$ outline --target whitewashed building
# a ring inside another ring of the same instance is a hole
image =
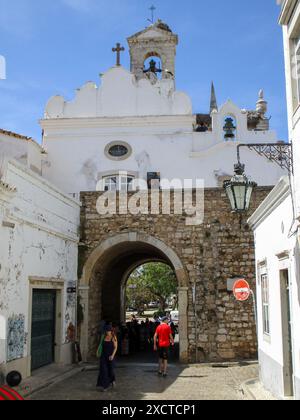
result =
[[[257,292],[259,347],[260,371],[262,381],[266,388],[279,397],[291,397],[300,400],[300,330],[299,326],[300,314],[300,246],[299,228],[300,214],[300,146],[300,89],[299,47],[300,31],[300,2],[296,0],[288,0],[282,2],[280,21],[283,26],[286,72],[289,126],[289,135],[293,148],[293,172],[290,177],[283,177],[268,197],[257,210],[249,221],[255,232],[255,236],[257,271]]]
[[[0,374],[4,375],[13,370],[19,371],[24,378],[31,375],[32,370],[51,363],[72,363],[72,344],[76,319],[76,299],[79,214],[80,204],[41,177],[41,159],[43,155],[43,149],[31,139],[12,133],[1,131],[0,136],[0,347]]]
[[[43,168],[43,174],[52,182],[68,193],[77,193],[81,191],[95,191],[97,182],[103,180],[108,188],[115,188],[131,182],[133,178],[140,178],[145,180],[154,173],[159,173],[160,179],[205,179],[205,187],[216,187],[221,185],[224,178],[232,175],[234,162],[236,164],[236,146],[240,143],[276,143],[278,139],[276,133],[270,129],[267,111],[267,103],[261,90],[253,110],[242,110],[229,99],[223,106],[218,107],[214,87],[212,91],[210,104],[205,114],[194,114],[191,100],[187,94],[176,90],[176,72],[175,61],[178,38],[167,25],[160,20],[143,31],[128,38],[129,50],[131,61],[131,72],[121,66],[118,52],[117,65],[102,74],[100,87],[90,81],[77,91],[74,100],[67,102],[62,96],[56,96],[50,99],[45,110],[44,117],[40,123],[43,130],[43,146],[47,153]],[[243,159],[249,171],[249,175],[254,177],[260,185],[274,185],[284,173],[280,168],[275,167],[267,161],[262,160],[246,149],[243,153]]]

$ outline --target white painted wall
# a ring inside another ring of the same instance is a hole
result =
[[[254,227],[257,268],[262,261],[266,261],[266,265],[270,288],[270,321],[271,333],[269,337],[263,334],[263,317],[260,272],[258,267],[257,280],[258,333],[259,345],[259,350],[282,368],[284,364],[283,349],[283,336],[288,331],[282,331],[280,276],[281,263],[277,255],[288,251],[290,256],[285,263],[290,270],[291,294],[291,309],[293,325],[292,333],[293,337],[294,374],[296,379],[300,381],[300,332],[299,328],[300,310],[299,258],[299,246],[295,235],[291,235],[290,229],[293,221],[292,201],[291,196],[287,191],[289,184],[288,179],[283,179],[276,187],[250,219],[250,224]],[[275,374],[275,370],[270,369],[264,357],[259,361],[264,372],[265,386],[282,398],[283,376],[279,381]],[[300,389],[295,390],[299,396]],[[277,192],[284,189],[284,193]]]
[[[300,217],[300,134],[300,99],[298,95],[298,84],[300,81],[300,75],[299,70],[296,65],[295,46],[294,39],[300,39],[300,33],[299,27],[300,23],[300,2],[294,9],[295,3],[293,0],[288,0],[285,7],[288,10],[290,6],[290,12],[293,11],[293,17],[287,20],[289,23],[282,21],[283,27],[284,52],[285,58],[285,64],[287,95],[288,120],[289,126],[289,137],[293,144],[294,160],[295,164],[294,169],[294,176],[293,180],[294,184],[294,191],[296,212],[297,217]]]
[[[264,385],[278,395],[283,397],[283,376],[278,382],[278,365],[283,366],[284,361],[282,344],[284,335],[288,332],[282,330],[281,315],[280,284],[279,270],[282,263],[278,258],[278,253],[289,252],[289,259],[284,263],[289,265],[291,288],[290,294],[291,300],[292,330],[295,397],[300,400],[300,331],[299,327],[300,311],[300,268],[299,227],[296,219],[300,214],[300,114],[298,88],[300,77],[299,70],[297,74],[294,39],[300,38],[299,26],[300,22],[300,3],[293,0],[283,2],[280,18],[280,22],[283,26],[287,99],[289,123],[289,138],[293,142],[294,164],[294,176],[289,179],[281,180],[269,196],[262,204],[250,220],[255,230],[256,254],[257,264],[266,258],[270,289],[271,333],[270,340],[265,338],[262,331],[262,313],[261,290],[259,282],[259,272],[257,277],[258,296],[259,349],[262,353],[260,363]]]
[[[109,117],[146,116],[153,115],[188,115],[192,113],[192,106],[190,98],[182,92],[175,91],[175,85],[174,80],[168,79],[159,81],[153,86],[148,79],[144,79],[137,81],[134,75],[121,66],[109,69],[101,78],[102,83],[99,89],[94,82],[88,82],[81,88],[77,90],[75,99],[71,102],[66,102],[62,96],[56,96],[50,99],[46,107],[45,114],[45,119],[62,118]]]
[[[238,108],[232,101],[228,101],[219,111],[213,114],[213,128],[211,132],[199,133],[195,132],[196,117],[192,113],[191,101],[186,94],[174,91],[174,80],[159,81],[153,86],[146,78],[137,82],[133,75],[121,67],[115,67],[104,74],[102,87],[98,88],[90,82],[77,92],[75,100],[67,104],[62,97],[51,98],[46,108],[45,117],[40,123],[44,131],[43,146],[48,154],[48,160],[43,167],[43,174],[52,182],[68,193],[75,193],[95,190],[97,181],[103,176],[121,171],[133,172],[146,179],[147,172],[160,172],[162,178],[173,179],[204,179],[206,187],[218,187],[216,174],[233,175],[233,167],[237,160],[236,147],[238,143],[272,143],[278,141],[275,131],[249,131],[247,127],[247,113]],[[280,168],[251,152],[246,150],[241,154],[248,174],[261,185],[274,185],[284,173]],[[127,160],[117,161],[109,159],[104,152],[107,145],[113,141],[126,142],[132,147],[132,154]],[[238,122],[235,142],[225,142],[223,129],[225,116],[232,115]]]
[[[29,334],[30,328],[29,322],[30,316],[29,279],[33,277],[64,280],[62,323],[62,330],[59,345],[63,348],[67,343],[66,339],[67,327],[71,321],[75,326],[75,306],[69,306],[66,290],[69,282],[77,282],[77,276],[79,211],[80,207],[79,203],[70,198],[39,176],[15,161],[8,161],[3,179],[8,184],[17,188],[15,193],[6,193],[4,188],[0,189],[0,285],[0,316],[5,318],[5,323],[11,316],[25,315],[25,329],[24,333],[25,347],[22,359],[27,360],[30,338]],[[7,344],[2,342],[0,357],[0,364],[6,361],[6,350]],[[26,363],[21,360],[18,365],[24,376],[29,374]],[[14,224],[15,227],[3,226],[3,222]]]

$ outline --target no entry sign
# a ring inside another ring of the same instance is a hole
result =
[[[234,295],[237,300],[242,302],[248,300],[251,294],[251,290],[249,285],[247,281],[244,279],[240,279],[236,281],[234,285],[233,290]]]

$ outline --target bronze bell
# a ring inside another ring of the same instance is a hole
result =
[[[234,124],[234,120],[230,117],[229,117],[225,119],[225,124],[223,128],[223,129],[225,133],[225,139],[231,139],[235,138],[235,132],[236,128]]]

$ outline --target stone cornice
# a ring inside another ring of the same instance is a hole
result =
[[[48,224],[49,223],[38,222],[23,215],[19,215],[13,212],[7,215],[7,219],[18,223],[24,224],[31,227],[49,234],[74,243],[78,244],[79,242],[79,236],[71,232],[67,232],[62,230],[59,230]]]
[[[130,127],[154,125],[158,127],[163,126],[168,126],[172,124],[175,126],[179,126],[183,124],[195,123],[195,115],[191,114],[183,115],[139,116],[117,117],[84,117],[62,118],[40,119],[40,125],[44,128],[52,127],[53,125],[66,128],[73,127],[93,128],[112,127]]]
[[[144,38],[146,39],[140,38],[134,38],[127,42],[131,45],[137,44],[141,46],[148,45],[160,44],[163,42],[167,44],[169,43],[174,45],[175,47],[178,43],[178,37],[173,35],[174,36],[165,37],[165,36],[154,38]]]
[[[160,28],[155,25],[153,25],[127,38],[128,44],[139,43],[145,41],[151,41],[151,43],[155,42],[157,40],[161,41],[165,41],[170,40],[173,44],[174,42],[178,43],[178,35],[171,32],[166,31]],[[154,32],[159,35],[157,38],[153,37],[148,37],[142,38],[142,35],[146,35],[149,32]]]
[[[249,225],[254,229],[255,229],[271,214],[283,203],[285,199],[291,195],[291,190],[289,181],[288,177],[282,177],[279,182],[254,213],[248,221]]]

